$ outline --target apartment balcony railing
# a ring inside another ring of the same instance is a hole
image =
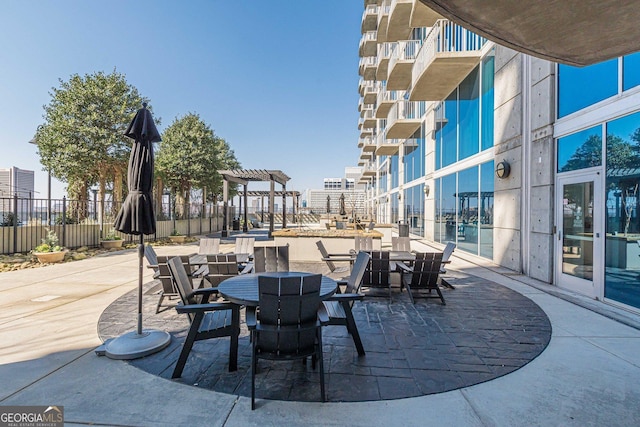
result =
[[[425,4],[418,0],[413,2],[411,15],[410,20],[410,28],[432,27],[438,19],[444,18],[438,13],[429,8]]]
[[[383,81],[387,80],[388,74],[388,66],[391,55],[394,48],[397,44],[397,42],[386,42],[380,43],[378,45],[377,63],[376,80]]]
[[[371,104],[375,103],[379,91],[382,83],[378,82],[371,81],[366,86],[365,84],[363,94],[362,92],[364,104]]]
[[[378,20],[378,6],[374,4],[370,4],[366,6],[362,17],[361,32],[364,33],[368,31],[373,31],[377,30]]]
[[[375,128],[377,121],[376,117],[375,117],[373,108],[368,108],[370,109],[365,110],[363,117],[363,127],[368,128]]]
[[[375,161],[369,161],[363,168],[363,176],[375,176],[377,171],[377,166]]]
[[[373,114],[374,109],[374,105],[372,104],[364,104],[362,108],[360,110],[360,117],[363,118],[370,112]]]
[[[387,33],[389,13],[391,8],[391,0],[382,0],[382,4],[380,4],[378,12],[378,20],[377,24],[378,38],[378,42],[383,42],[387,41],[386,35]]]
[[[402,98],[404,91],[391,91],[382,89],[378,94],[376,105],[375,116],[378,118],[386,118],[391,108],[396,101]]]
[[[402,100],[395,103],[390,110],[387,119],[386,139],[406,139],[411,138],[420,127],[422,121],[422,117],[425,113],[426,107],[424,102],[415,102],[406,100]]]
[[[377,31],[368,31],[363,34],[360,41],[359,50],[359,57],[371,56],[375,56],[377,53]]]
[[[390,6],[386,37],[385,41],[393,41],[406,40],[411,33],[410,20],[413,7],[413,2],[417,0],[392,0]]]
[[[364,152],[375,152],[376,148],[376,143],[373,137],[371,136],[367,136],[369,137],[361,138],[359,140],[358,147]]]
[[[389,62],[388,69],[387,86],[387,90],[407,90],[411,84],[412,75],[412,71],[416,57],[420,48],[421,40],[407,40],[400,42],[393,48]]]
[[[416,58],[412,73],[410,99],[417,101],[439,101],[447,97],[460,83],[479,63],[482,57],[482,49],[486,42],[485,38],[473,33],[454,23],[445,19],[437,20],[425,39]]]
[[[377,56],[367,56],[360,58],[359,63],[359,75],[363,77],[365,81],[366,80],[376,80],[376,74],[378,65],[378,61]]]

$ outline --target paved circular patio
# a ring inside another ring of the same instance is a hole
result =
[[[354,313],[366,352],[365,356],[359,357],[344,326],[327,326],[323,330],[326,388],[328,401],[369,401],[412,397],[448,391],[487,381],[517,370],[538,356],[548,345],[551,335],[551,325],[545,313],[534,303],[523,295],[490,281],[456,272],[447,277],[456,289],[442,289],[448,305],[442,306],[438,299],[417,299],[414,306],[406,293],[395,289],[391,303],[387,294],[369,297],[354,306]],[[197,342],[192,349],[180,382],[225,393],[250,396],[250,367],[251,353],[248,333],[243,320],[240,339],[237,372],[228,372],[229,338],[215,339]],[[318,401],[320,396],[318,371],[300,362],[271,362],[260,359],[256,385],[257,398],[306,401]],[[169,347],[153,355],[128,362],[140,369],[165,378],[170,378],[188,328],[187,315],[179,315],[171,307],[155,315],[157,283],[152,282],[145,285],[143,322],[145,328],[165,330],[171,333],[172,341]],[[135,290],[114,301],[103,313],[98,324],[99,335],[104,340],[135,329],[137,299]],[[293,271],[323,271],[324,264],[291,265]]]

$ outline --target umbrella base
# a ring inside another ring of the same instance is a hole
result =
[[[169,333],[162,331],[144,329],[140,335],[135,331],[124,334],[106,343],[103,354],[112,359],[125,360],[129,360],[144,357],[157,352],[168,346],[171,340]]]

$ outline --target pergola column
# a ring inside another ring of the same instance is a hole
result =
[[[223,180],[223,222],[221,234],[222,237],[228,237],[228,185],[228,181],[225,177]]]
[[[275,182],[272,178],[270,181],[269,208],[269,236],[271,239],[274,229],[274,209],[275,211],[274,202]]]
[[[248,232],[247,216],[248,214],[248,199],[247,190],[248,184],[244,184],[244,210],[243,214],[244,217],[243,232]]]
[[[285,229],[287,225],[286,214],[286,185],[282,183],[282,209],[283,213],[282,228]]]

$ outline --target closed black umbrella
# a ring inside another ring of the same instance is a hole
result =
[[[142,329],[142,292],[143,272],[144,234],[154,234],[156,230],[156,223],[154,211],[152,190],[154,179],[154,166],[153,143],[161,141],[160,135],[156,127],[150,112],[143,103],[143,108],[139,110],[125,133],[127,137],[134,139],[129,161],[128,172],[128,194],[115,220],[114,227],[123,233],[140,236],[140,242],[138,248],[139,267],[138,306],[138,318],[137,331],[128,333],[119,337],[107,344],[106,349],[106,356],[117,359],[132,359],[145,356],[160,350],[170,343],[170,336],[166,332]]]
[[[331,200],[329,194],[327,197],[326,209],[326,213],[329,214],[331,211]]]
[[[339,214],[343,216],[346,215],[345,197],[343,193],[342,193],[339,199],[339,205],[340,209]]]

